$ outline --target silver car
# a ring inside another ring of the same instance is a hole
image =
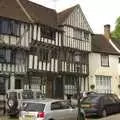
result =
[[[22,106],[22,109],[20,113],[19,120],[77,120],[78,112],[77,108],[73,108],[67,101],[63,100],[46,99],[42,100],[26,101],[23,102],[21,108]],[[82,108],[80,114],[81,116],[81,120],[85,120],[85,115],[83,110]]]

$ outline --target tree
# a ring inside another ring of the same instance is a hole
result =
[[[119,16],[116,21],[115,29],[114,30],[111,34],[112,39],[120,39],[120,16]]]

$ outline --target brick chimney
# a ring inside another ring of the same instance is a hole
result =
[[[104,25],[104,36],[109,40],[111,37],[110,30],[110,26],[111,25],[108,24]]]

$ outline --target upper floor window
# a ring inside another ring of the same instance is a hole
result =
[[[12,20],[10,21],[11,20],[6,20],[2,19],[1,21],[0,19],[0,33],[5,34],[11,35],[20,36],[20,24],[19,24],[16,22]]]
[[[76,39],[82,40],[82,31],[77,29],[74,29],[74,33],[73,37]]]
[[[5,63],[15,63],[15,51],[11,51],[10,49],[0,49],[0,62]]]
[[[41,29],[41,36],[45,38],[52,39],[50,40],[55,40],[55,30],[54,30],[51,28],[46,26],[42,26]]]
[[[89,41],[89,33],[85,32],[84,33],[84,37],[85,41]]]
[[[101,54],[101,66],[105,67],[109,67],[109,55],[103,54]]]

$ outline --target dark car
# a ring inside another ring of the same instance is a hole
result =
[[[116,96],[118,95],[112,94],[94,94],[92,95],[91,95],[87,97],[83,100],[81,102],[81,107],[85,110],[86,116],[97,115],[101,117],[104,117],[111,114],[116,113],[120,113],[120,101],[118,97]]]

